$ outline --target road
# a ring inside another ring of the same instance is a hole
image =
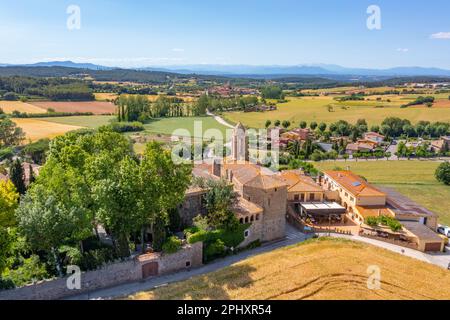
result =
[[[192,277],[216,271],[253,256],[276,250],[276,249],[292,245],[305,241],[309,237],[300,232],[292,226],[287,223],[286,230],[286,238],[282,240],[266,244],[258,248],[251,250],[242,252],[233,256],[229,256],[198,268],[188,271],[184,271],[177,273],[150,279],[144,281],[125,284],[80,295],[69,298],[68,300],[82,300],[111,299],[131,295],[138,292],[147,291],[158,287],[165,286],[171,283],[186,280]],[[373,245],[384,249],[429,263],[439,266],[443,268],[447,269],[450,263],[450,247],[446,253],[428,254],[424,253],[392,244],[372,239],[356,236],[351,236],[335,234],[331,234],[332,237],[344,238],[349,240],[358,241]],[[318,236],[328,236],[328,233],[323,233]]]
[[[234,126],[230,124],[222,118],[221,117],[216,115],[212,113],[208,110],[207,113],[207,115],[212,116],[216,121],[225,126],[230,128],[234,128]]]
[[[242,252],[235,255],[229,256],[198,268],[188,271],[184,271],[177,273],[150,279],[144,281],[125,284],[80,295],[69,298],[68,300],[86,300],[109,299],[126,296],[143,291],[147,291],[159,287],[168,285],[170,283],[186,280],[194,276],[200,275],[216,271],[253,256],[268,252],[284,247],[302,242],[306,240],[307,236],[288,224],[286,227],[286,238],[280,241],[269,243],[255,249]]]
[[[389,243],[369,238],[358,236],[351,236],[336,234],[331,234],[332,237],[341,238],[362,242],[376,246],[397,253],[438,266],[447,269],[450,265],[450,248],[447,248],[446,253],[426,253],[411,249],[402,247]],[[329,235],[324,233],[320,236],[327,236]]]

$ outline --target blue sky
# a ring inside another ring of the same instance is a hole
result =
[[[162,0],[158,1],[108,0],[19,0],[0,0],[0,63],[28,63],[46,60],[69,60],[89,62],[106,65],[130,67],[157,65],[214,64],[288,65],[318,63],[337,64],[349,67],[383,68],[397,66],[416,66],[450,68],[450,4],[449,0],[414,1],[408,0],[229,0]],[[367,7],[374,4],[381,8],[381,30],[370,30],[366,27]],[[68,5],[79,5],[81,12],[81,29],[69,31],[66,25]],[[433,39],[432,34],[439,34],[438,39]]]

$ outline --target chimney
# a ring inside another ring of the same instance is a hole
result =
[[[213,159],[212,168],[211,167],[212,173],[211,171],[212,175],[213,175],[219,178],[221,177],[221,164],[220,159]]]

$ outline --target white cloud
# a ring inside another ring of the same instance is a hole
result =
[[[409,50],[408,48],[407,48],[397,48],[396,51],[405,53],[410,51]]]
[[[184,52],[185,50],[186,49],[178,48],[173,48],[172,51],[175,52]]]
[[[450,39],[450,32],[437,32],[439,33],[432,34],[431,37],[433,39]]]

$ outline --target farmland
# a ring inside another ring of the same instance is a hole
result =
[[[364,177],[373,184],[388,187],[394,189],[427,208],[437,213],[440,217],[439,221],[444,224],[450,224],[450,187],[440,183],[435,179],[434,174],[439,162],[431,161],[361,161],[357,162],[328,162],[316,163],[315,166],[321,170],[331,170],[338,166],[342,168],[350,167],[351,170]]]
[[[10,114],[14,111],[18,111],[22,113],[30,113],[32,114],[43,113],[47,112],[47,110],[38,106],[32,104],[19,101],[0,101],[0,109],[2,109],[6,114]]]
[[[101,126],[109,124],[111,120],[115,118],[114,116],[71,116],[69,117],[57,117],[41,118],[40,120],[52,123],[73,126],[83,127],[95,129]]]
[[[438,267],[369,245],[336,239],[319,239],[252,257],[215,272],[194,277],[186,281],[175,283],[147,292],[143,292],[130,297],[128,299],[145,300],[153,299],[158,300],[174,299],[213,300],[252,300],[256,299],[303,300],[327,299],[332,300],[354,300],[425,299],[450,299],[450,291],[443,289],[450,285],[450,273]],[[368,290],[368,266],[377,265],[381,270],[381,286],[379,290]]]
[[[240,121],[245,125],[254,128],[263,128],[266,120],[290,120],[293,126],[298,126],[299,121],[313,122],[311,121],[330,123],[340,120],[345,120],[351,123],[355,123],[358,119],[365,118],[370,125],[380,124],[387,117],[397,117],[409,119],[413,123],[423,120],[434,121],[450,121],[450,104],[448,99],[438,99],[435,106],[431,108],[424,106],[417,106],[405,108],[401,108],[401,105],[414,100],[415,96],[397,96],[369,96],[367,101],[351,101],[339,102],[328,96],[314,97],[288,98],[288,102],[278,104],[278,110],[267,112],[227,112],[223,114],[224,118],[232,123],[236,123]],[[383,100],[377,101],[381,97]]]
[[[32,105],[44,110],[45,113],[48,109],[52,109],[56,112],[77,112],[86,113],[90,112],[97,115],[108,114],[114,114],[116,110],[115,104],[108,102],[93,101],[83,102],[58,102],[47,101],[43,102],[33,102]]]
[[[71,125],[52,122],[45,121],[44,119],[13,119],[14,122],[25,132],[27,140],[35,141],[40,139],[47,138],[53,138],[57,136],[65,134],[67,132],[82,128],[79,126]]]
[[[185,129],[189,131],[192,136],[194,136],[194,126],[195,122],[201,123],[202,129],[203,132],[198,132],[201,134],[206,131],[209,129],[219,129],[223,136],[225,137],[226,131],[226,127],[218,123],[214,118],[210,117],[181,117],[177,118],[166,118],[158,119],[154,120],[149,123],[144,125],[147,132],[152,133],[171,135],[175,130],[180,129]],[[184,135],[183,133],[178,135]]]

